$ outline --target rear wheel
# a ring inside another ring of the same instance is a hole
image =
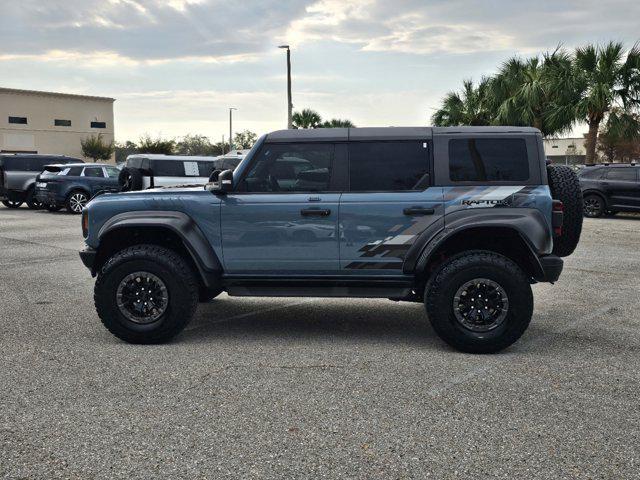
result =
[[[603,216],[605,212],[605,207],[604,200],[600,196],[595,194],[591,194],[584,197],[584,216],[591,218],[595,218]]]
[[[35,210],[43,208],[43,204],[36,199],[35,196],[35,192],[33,188],[32,188],[28,191],[25,202],[27,205],[29,209]]]
[[[438,335],[451,346],[461,351],[471,353],[493,353],[508,347],[520,338],[529,325],[533,310],[533,296],[527,276],[514,262],[504,256],[484,251],[473,251],[453,258],[444,264],[432,277],[425,289],[425,305],[430,322]]]
[[[13,209],[19,208],[23,203],[22,201],[15,201],[9,200],[6,200],[2,201],[2,203],[5,207]]]
[[[72,213],[77,214],[81,213],[83,209],[88,202],[89,198],[88,194],[79,190],[77,190],[70,193],[66,201],[66,208],[68,212]]]
[[[94,289],[94,298],[97,311],[102,322],[111,333],[128,343],[160,343],[168,341],[182,331],[194,314],[198,301],[198,283],[194,273],[182,257],[171,250],[153,245],[137,245],[123,250],[111,257],[100,270]]]

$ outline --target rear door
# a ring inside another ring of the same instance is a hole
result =
[[[403,264],[408,251],[426,229],[437,224],[442,224],[443,208],[442,188],[431,187],[430,162],[430,141],[425,131],[424,137],[411,140],[376,140],[352,141],[349,145],[349,189],[341,196],[339,229],[340,241],[340,265],[343,274],[360,275],[375,275],[402,274]]]
[[[91,167],[84,167],[83,173],[84,181],[82,182],[88,189],[90,193],[90,196],[94,196],[97,192],[103,191],[107,188],[106,183],[107,179],[102,166],[93,166]]]
[[[624,167],[611,167],[607,169],[602,180],[603,188],[607,194],[613,206],[630,207],[640,207],[640,192],[638,188],[637,168],[632,166]]]

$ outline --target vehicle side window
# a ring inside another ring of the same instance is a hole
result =
[[[591,179],[599,179],[602,177],[603,171],[604,169],[600,168],[596,168],[598,169],[589,170],[581,172],[579,175],[580,178]]]
[[[80,176],[82,172],[83,167],[70,167],[66,175],[69,176]]]
[[[141,167],[142,159],[138,158],[134,158],[126,160],[125,166],[129,168],[139,168]]]
[[[323,191],[329,190],[333,158],[335,148],[333,144],[291,143],[293,144],[266,144],[260,152],[256,161],[244,180],[243,190],[249,192],[300,192]]]
[[[186,175],[183,161],[161,160],[153,160],[151,163],[151,168],[154,176],[158,176],[181,177],[185,177]]]
[[[377,142],[354,142],[349,145],[349,175],[350,191],[403,191],[427,188],[429,164],[428,150],[425,141],[379,141]]]
[[[104,177],[104,173],[101,167],[85,167],[84,172],[84,176],[87,177],[96,178],[100,178]]]
[[[240,159],[225,159],[224,161],[223,168],[226,169],[234,169],[239,165],[240,161]]]
[[[30,158],[25,160],[25,171],[37,172],[41,172],[44,168],[44,166],[56,161],[55,159],[47,158]]]
[[[636,181],[636,172],[634,168],[626,167],[620,167],[618,168],[610,168],[606,173],[605,178],[608,180]]]
[[[119,176],[120,172],[119,168],[107,166],[109,167],[105,167],[108,177],[112,178],[116,178]]]
[[[449,140],[449,172],[450,180],[454,182],[466,182],[509,181],[514,182],[525,181],[529,179],[529,164],[525,140],[520,138],[468,138]]]
[[[197,161],[198,165],[199,175],[201,177],[208,177],[211,175],[212,171],[216,169],[218,164],[218,161],[211,162],[209,161]]]

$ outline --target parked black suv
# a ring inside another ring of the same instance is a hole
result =
[[[640,166],[633,164],[608,164],[587,166],[578,174],[584,200],[584,214],[588,217],[598,217],[623,211],[640,212]]]
[[[25,201],[30,209],[36,209],[41,207],[40,203],[34,197],[36,177],[43,170],[46,165],[53,164],[84,163],[79,159],[70,157],[55,155],[21,154],[0,154],[0,200],[7,208],[19,208]]]

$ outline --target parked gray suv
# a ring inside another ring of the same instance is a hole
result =
[[[83,232],[87,246],[80,258],[97,278],[94,295],[98,316],[113,334],[131,343],[165,342],[180,332],[192,317],[199,301],[207,301],[224,291],[233,296],[361,297],[424,302],[429,320],[440,337],[459,350],[478,353],[495,352],[512,344],[524,333],[533,315],[532,282],[554,282],[560,277],[564,257],[572,253],[580,239],[583,201],[577,176],[568,166],[547,166],[540,132],[530,127],[457,127],[453,128],[361,128],[276,131],[262,137],[236,169],[213,173],[207,186],[155,189],[138,192],[100,195],[83,210]]]
[[[44,169],[45,165],[54,164],[83,163],[80,159],[65,156],[55,155],[21,154],[0,154],[0,201],[8,208],[17,208],[26,202],[30,209],[41,208],[41,204],[35,197],[35,188],[36,178]]]

